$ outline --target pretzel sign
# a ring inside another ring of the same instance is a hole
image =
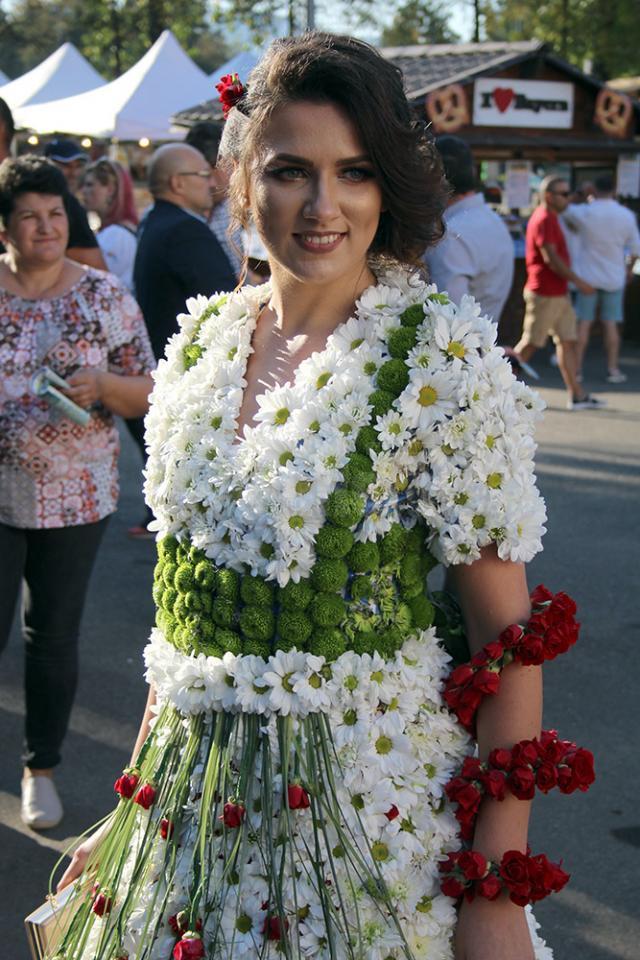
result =
[[[428,93],[425,106],[427,117],[431,120],[434,131],[439,133],[443,132],[452,133],[469,123],[469,114],[465,92],[461,84],[453,84]]]
[[[594,115],[594,121],[603,131],[613,137],[625,138],[633,109],[630,97],[607,88],[602,88],[597,96]]]

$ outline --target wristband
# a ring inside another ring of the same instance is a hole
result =
[[[493,901],[505,891],[513,903],[522,906],[539,901],[551,893],[560,891],[569,880],[569,874],[562,870],[560,864],[552,863],[544,854],[532,855],[515,850],[506,851],[499,864],[489,860],[481,853],[474,850],[452,852],[439,866],[442,877],[441,889],[444,894],[457,900],[463,897],[471,903],[477,896]]]
[[[485,645],[469,662],[454,669],[445,685],[444,698],[447,705],[457,716],[460,722],[469,732],[473,732],[476,713],[484,697],[497,694],[500,687],[500,673],[510,663],[517,662],[523,665],[539,665],[567,651],[578,639],[579,625],[575,619],[576,605],[570,597],[563,593],[553,594],[541,584],[531,593],[532,614],[525,625],[513,624],[502,631],[498,640]]]
[[[519,799],[531,800],[537,788],[545,794],[556,786],[562,794],[570,794],[578,790],[586,792],[595,779],[593,754],[571,742],[559,739],[556,731],[542,731],[539,738],[520,741],[512,749],[501,748],[493,750],[485,763],[474,757],[466,757],[460,774],[452,778],[444,788],[448,799],[457,805],[455,815],[460,824],[460,836],[467,841],[472,837],[474,824],[482,799],[486,796],[501,802],[508,792]]]

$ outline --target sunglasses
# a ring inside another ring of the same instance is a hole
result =
[[[552,190],[554,191],[550,191],[555,195],[561,196],[566,198],[570,196],[570,191],[566,191]]]

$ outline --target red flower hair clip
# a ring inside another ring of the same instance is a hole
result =
[[[237,104],[246,91],[246,87],[240,81],[238,73],[224,75],[216,85],[219,95],[219,99],[222,105],[224,118],[226,118],[231,108]]]

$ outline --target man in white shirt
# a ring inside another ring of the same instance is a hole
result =
[[[623,320],[625,286],[628,278],[626,258],[631,257],[630,268],[640,256],[640,236],[635,215],[613,198],[614,182],[611,176],[603,175],[595,179],[595,195],[589,203],[569,206],[563,215],[570,226],[578,232],[581,241],[580,276],[596,290],[593,294],[576,293],[575,308],[579,323],[578,332],[578,369],[580,369],[598,307],[603,328],[608,370],[607,381],[611,383],[623,383],[627,376],[620,371],[618,364],[620,344],[620,326]]]
[[[478,301],[483,311],[497,323],[512,286],[514,266],[514,247],[512,239],[501,218],[486,204],[482,195],[476,191],[476,181],[472,154],[466,143],[458,137],[447,135],[437,138],[436,146],[442,158],[446,177],[452,187],[452,195],[444,215],[446,230],[444,238],[424,256],[431,278],[441,291],[446,291],[457,305],[464,294],[470,294]]]

